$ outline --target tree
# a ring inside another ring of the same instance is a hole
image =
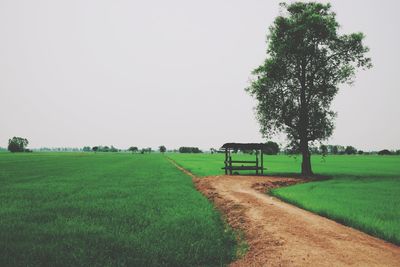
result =
[[[18,137],[14,137],[11,139],[9,139],[8,146],[8,150],[11,152],[27,152],[30,151],[26,149],[26,148],[29,143],[27,139],[26,138]]]
[[[275,155],[279,153],[280,149],[278,144],[272,141],[268,141],[265,145],[263,150],[263,154],[264,153],[268,155]]]
[[[180,147],[179,149],[179,153],[202,153],[202,151],[197,147]]]
[[[245,150],[245,149],[240,151],[244,154],[250,154],[251,155],[255,153],[255,151],[253,150]]]
[[[88,146],[84,146],[82,150],[85,152],[90,152],[91,150],[92,149]]]
[[[164,145],[160,145],[162,146],[159,146],[159,150],[161,153],[165,153],[166,151],[166,147]]]
[[[92,146],[92,150],[95,152],[96,152],[100,149],[99,148],[98,146],[94,146],[93,148]]]
[[[354,154],[358,153],[357,152],[357,149],[352,146],[348,146],[346,147],[344,152],[349,155]]]
[[[119,149],[115,148],[112,144],[109,150],[111,152],[118,152],[118,150]]]
[[[385,149],[380,151],[379,150],[378,155],[393,155],[393,153],[387,149]]]
[[[321,144],[319,149],[321,154],[324,156],[326,156],[328,153],[328,147],[325,145]]]
[[[146,147],[148,148],[142,148],[140,152],[141,154],[150,153],[152,152],[152,148],[150,147]]]
[[[331,8],[330,4],[296,2],[292,4],[280,4],[286,10],[285,14],[278,16],[270,28],[267,40],[267,58],[264,63],[252,72],[254,76],[250,86],[246,89],[257,101],[257,118],[261,126],[261,132],[266,138],[280,132],[285,133],[293,147],[298,147],[302,155],[302,175],[313,175],[310,158],[309,142],[325,140],[333,133],[335,113],[331,109],[331,103],[338,90],[338,85],[342,83],[352,83],[357,68],[371,68],[371,59],[364,55],[369,50],[362,42],[365,36],[361,33],[354,33],[346,35],[339,35],[338,31],[339,25]]]
[[[132,146],[128,148],[128,151],[132,151],[130,152],[134,153],[138,152],[138,147]]]

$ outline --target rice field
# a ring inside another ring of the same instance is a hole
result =
[[[235,235],[224,223],[219,214],[207,200],[194,188],[190,177],[180,171],[163,156],[159,154],[146,155],[122,153],[0,153],[0,266],[221,266],[235,259],[236,244]]]

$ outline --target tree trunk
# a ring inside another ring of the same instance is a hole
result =
[[[311,155],[309,151],[308,142],[309,141],[301,141],[301,147],[302,159],[302,163],[301,172],[302,176],[309,176],[313,175],[312,169],[311,166]]]
[[[308,104],[306,100],[306,61],[304,57],[300,67],[301,71],[300,84],[301,84],[300,93],[300,121],[299,119],[300,127],[300,148],[302,155],[302,168],[301,172],[302,176],[310,176],[313,174],[311,166],[311,157],[308,144],[308,125],[309,119],[308,108]]]

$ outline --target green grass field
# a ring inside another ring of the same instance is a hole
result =
[[[328,180],[313,182],[277,189],[270,193],[286,201],[353,227],[400,245],[400,156],[380,156],[368,155],[362,156],[358,155],[352,156],[342,155],[344,156],[329,156],[324,159],[319,156],[312,156],[313,171],[317,174],[329,177]],[[199,176],[224,174],[222,170],[224,155],[220,154],[198,154],[194,155],[172,154],[168,155],[179,164]],[[290,157],[283,155],[265,156],[264,163],[267,168],[266,174],[275,175],[297,175],[300,171],[301,157]],[[253,159],[254,156],[240,154],[232,156],[236,159]]]
[[[235,239],[233,233],[222,222],[219,214],[205,198],[194,189],[191,178],[181,172],[161,155],[138,155],[111,153],[36,153],[22,154],[0,153],[0,266],[221,266],[233,260],[235,252]]]

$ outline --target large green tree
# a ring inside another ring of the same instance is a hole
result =
[[[302,155],[302,175],[313,175],[311,164],[309,146],[310,142],[325,140],[333,133],[335,113],[331,108],[331,103],[338,90],[338,85],[345,83],[352,83],[357,68],[368,68],[372,66],[370,58],[366,56],[368,49],[362,42],[364,38],[363,33],[339,34],[339,25],[330,4],[324,4],[313,2],[305,3],[298,2],[290,4],[281,3],[282,14],[276,18],[269,30],[267,41],[267,57],[264,63],[253,71],[254,76],[250,85],[246,90],[257,99],[257,118],[261,126],[261,132],[266,138],[280,132],[285,134],[290,142]]]
[[[14,137],[11,139],[9,139],[8,146],[8,150],[11,152],[24,152],[28,150],[26,148],[29,143],[27,139],[26,138],[18,137]]]

